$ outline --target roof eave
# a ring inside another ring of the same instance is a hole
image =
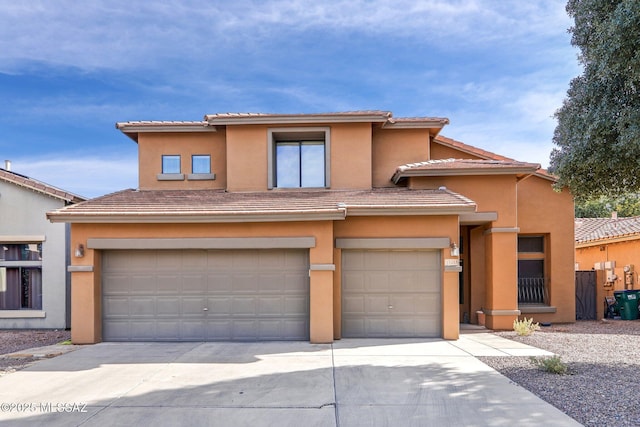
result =
[[[446,215],[458,215],[476,211],[476,205],[442,205],[438,206],[431,205],[427,206],[347,206],[347,216],[423,216]]]
[[[229,116],[205,115],[205,120],[211,125],[244,125],[248,124],[259,125],[308,124],[341,123],[384,123],[388,121],[391,113],[387,112],[379,112],[381,113],[345,114],[298,114],[266,115],[247,115]]]
[[[47,219],[53,223],[228,223],[261,222],[306,221],[339,220],[344,220],[345,216],[344,208],[334,210],[322,210],[311,212],[292,211],[276,212],[243,212],[221,213],[174,213],[168,214],[146,213],[123,213],[105,214],[51,212],[47,213]]]
[[[397,170],[392,177],[391,181],[397,184],[404,179],[412,177],[426,177],[449,176],[482,176],[505,175],[536,174],[538,168],[528,167],[515,167],[513,168],[505,168],[487,169],[483,168],[457,169],[415,170]]]
[[[598,239],[588,240],[579,242],[577,241],[575,245],[575,249],[604,245],[604,244],[619,243],[628,241],[639,240],[640,238],[640,233],[635,233],[622,236],[612,237],[606,237]]]
[[[181,123],[164,123],[160,122],[156,123],[151,122],[147,123],[141,122],[117,122],[115,125],[118,130],[136,142],[138,142],[138,134],[143,133],[153,133],[200,132],[216,132],[217,130],[215,126],[210,126],[208,122],[204,121],[199,122]]]

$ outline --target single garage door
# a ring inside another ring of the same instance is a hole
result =
[[[305,340],[309,338],[309,309],[308,250],[114,250],[103,252],[103,340],[108,341],[132,341]]]
[[[441,337],[441,301],[440,258],[439,251],[344,250],[342,254],[342,336],[348,337]]]

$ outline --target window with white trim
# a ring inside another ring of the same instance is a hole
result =
[[[0,310],[18,310],[29,309],[42,310],[42,245],[40,241],[32,243],[0,243]]]

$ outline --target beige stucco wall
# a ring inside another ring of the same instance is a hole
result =
[[[542,322],[575,322],[575,296],[574,205],[572,196],[566,189],[560,192],[553,189],[551,181],[537,176],[533,176],[518,183],[518,225],[521,234],[543,234],[548,236],[546,263],[550,281],[548,285],[550,301],[550,305],[557,308],[556,313],[524,313],[523,316]]]
[[[430,137],[427,129],[375,129],[373,133],[372,158],[373,187],[394,187],[391,178],[398,167],[406,164],[426,161],[430,159],[429,147]]]
[[[138,140],[139,172],[139,186],[140,190],[161,189],[171,190],[176,189],[224,189],[226,185],[226,156],[225,135],[224,128],[217,132],[177,133],[141,133]],[[216,180],[196,181],[190,181],[186,179],[186,175],[191,173],[191,155],[211,155],[211,172],[216,174]],[[181,173],[185,174],[185,181],[163,181],[156,178],[162,171],[162,155],[181,155]]]
[[[310,264],[333,264],[333,228],[330,221],[323,222],[310,222],[223,224],[72,224],[71,247],[81,244],[87,246],[88,238],[193,238],[216,237],[315,237],[317,245],[309,250]],[[101,251],[87,248],[83,258],[74,257],[72,264],[76,266],[94,266],[93,272],[72,272],[72,341],[76,344],[101,342],[101,273],[100,269]],[[331,272],[315,271],[311,273],[310,287],[311,301],[310,311],[311,342],[333,342],[333,288],[331,284]]]
[[[436,142],[432,142],[430,150],[431,154],[430,159],[447,159],[451,158],[458,159],[480,159],[480,157],[467,153],[461,151],[451,147],[440,144]]]

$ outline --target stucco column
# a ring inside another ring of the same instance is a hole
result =
[[[443,275],[442,303],[442,313],[443,319],[442,336],[444,339],[455,340],[459,339],[459,269],[453,269],[448,272],[446,266]],[[450,249],[446,249],[443,253],[448,251]]]
[[[486,326],[490,329],[508,330],[513,328],[513,322],[521,312],[518,310],[517,293],[517,228],[492,228],[485,231],[485,248],[486,292],[484,310],[486,317]]]
[[[102,322],[101,299],[101,277],[100,260],[97,251],[87,250],[84,258],[79,260],[83,264],[75,264],[69,267],[71,273],[71,339],[73,344],[92,344],[102,341],[102,332],[101,328]]]
[[[333,331],[333,269],[328,266],[311,265],[310,274],[310,343],[332,343],[334,334]]]

